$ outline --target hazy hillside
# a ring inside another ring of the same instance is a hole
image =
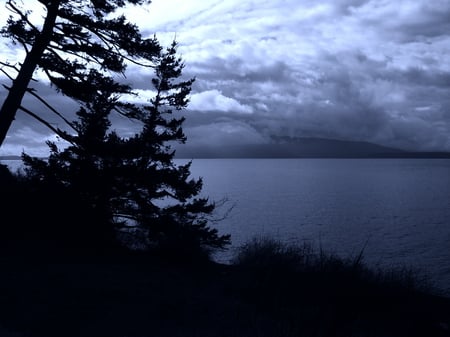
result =
[[[450,152],[414,152],[383,146],[368,142],[352,141],[318,138],[301,138],[275,137],[272,143],[266,144],[248,144],[229,146],[193,146],[187,143],[176,148],[176,158],[186,158],[190,159],[197,158],[450,158]],[[21,160],[20,156],[0,156],[0,160]]]
[[[428,158],[450,158],[450,153],[422,152],[410,152],[398,149],[383,146],[367,142],[348,141],[318,138],[295,138],[279,137],[273,139],[273,143],[267,144],[247,144],[232,146],[226,146],[194,147],[187,144],[180,147],[177,151],[177,158],[397,158],[413,158],[417,157]]]
[[[5,156],[0,156],[0,160],[21,160],[21,157],[20,156],[12,155],[7,155]]]

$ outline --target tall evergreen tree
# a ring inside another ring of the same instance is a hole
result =
[[[174,161],[175,152],[171,147],[174,142],[184,143],[186,139],[182,129],[183,118],[175,118],[172,111],[184,109],[188,103],[188,97],[194,79],[182,80],[183,61],[176,55],[176,42],[154,58],[156,76],[152,79],[155,95],[146,106],[130,105],[129,109],[134,111],[133,119],[139,122],[142,126],[136,134],[130,137],[122,137],[112,130],[110,118],[117,105],[123,105],[115,94],[114,84],[98,87],[91,99],[78,112],[78,121],[72,123],[77,132],[74,136],[66,134],[66,138],[71,140],[72,145],[60,151],[55,143],[48,142],[51,154],[47,161],[23,154],[28,179],[46,184],[56,185],[76,196],[91,208],[88,213],[96,220],[91,222],[92,233],[102,233],[109,240],[112,231],[118,236],[119,241],[131,247],[139,246],[145,250],[154,247],[166,249],[166,253],[174,253],[178,256],[223,248],[230,242],[230,235],[220,235],[217,230],[209,226],[208,221],[216,206],[206,198],[199,197],[202,187],[202,180],[190,178],[190,162],[178,166]]]
[[[0,70],[11,79],[11,86],[3,85],[9,91],[0,109],[0,147],[3,142],[18,110],[22,110],[46,125],[61,136],[66,135],[55,128],[37,112],[21,105],[24,95],[28,93],[34,96],[51,112],[56,114],[71,126],[68,117],[63,115],[29,86],[36,70],[40,69],[48,78],[50,82],[57,90],[83,104],[90,102],[97,85],[103,82],[111,84],[115,74],[125,73],[127,63],[133,63],[143,67],[153,67],[153,59],[162,50],[155,37],[146,39],[142,37],[137,26],[131,23],[123,16],[113,16],[116,10],[130,4],[139,5],[151,2],[144,0],[78,0],[26,1],[19,5],[18,1],[8,0],[5,6],[12,14],[1,31],[2,36],[8,38],[22,47],[26,55],[24,59],[19,65],[0,61]],[[42,27],[31,20],[32,9],[42,7],[45,16]],[[114,82],[116,86],[112,92],[116,94],[130,93],[131,87]],[[127,110],[127,106],[120,106],[122,113],[126,115],[134,112]]]

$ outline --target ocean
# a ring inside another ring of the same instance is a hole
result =
[[[362,250],[367,265],[375,267],[409,268],[428,278],[431,282],[450,296],[450,159],[193,159],[191,170],[193,177],[202,177],[204,185],[203,195],[217,201],[226,200],[217,210],[217,218],[226,217],[215,225],[221,233],[230,233],[233,243],[230,250],[219,255],[219,259],[226,260],[231,258],[238,247],[253,237],[272,237],[288,243],[309,243],[316,247],[343,257],[357,256]]]
[[[309,243],[316,247],[343,257],[357,256],[363,250],[364,261],[368,266],[395,268],[408,267],[426,277],[446,295],[450,297],[450,159],[193,159],[191,170],[192,177],[203,179],[202,195],[218,203],[212,224],[223,234],[231,234],[232,245],[227,251],[217,254],[216,259],[226,263],[232,258],[239,246],[255,237],[271,237],[289,243]],[[14,169],[21,164],[16,161],[3,161]],[[183,163],[187,160],[177,159],[176,163]]]

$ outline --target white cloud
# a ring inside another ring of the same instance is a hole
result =
[[[214,118],[228,118],[228,124],[211,127],[221,135],[235,135],[239,132],[246,135],[271,134],[335,136],[379,141],[391,145],[425,146],[450,150],[450,101],[447,97],[450,87],[450,22],[448,18],[450,4],[449,0],[320,0],[212,0],[153,0],[149,7],[131,7],[125,11],[127,17],[151,35],[156,34],[163,44],[170,43],[175,34],[180,45],[179,51],[186,64],[185,72],[188,76],[197,78],[188,108],[196,118],[194,125],[209,125]],[[141,96],[129,98],[134,102],[145,103],[152,95],[147,78],[131,66],[127,79],[134,84]],[[2,59],[15,57],[17,50],[9,47],[2,52]],[[216,137],[213,132],[208,137]]]
[[[152,98],[153,99],[156,95],[156,91],[151,90],[137,89],[136,89],[132,91],[135,94],[131,94],[123,95],[121,96],[120,100],[125,102],[137,104],[148,104]]]
[[[208,112],[216,111],[236,113],[245,114],[251,114],[253,111],[252,107],[240,103],[235,99],[224,96],[219,90],[214,89],[198,93],[192,95],[190,100],[189,109],[194,110]]]

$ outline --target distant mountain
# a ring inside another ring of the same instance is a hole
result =
[[[185,158],[189,159],[200,158],[450,158],[450,152],[413,152],[361,141],[350,141],[320,138],[306,138],[272,137],[272,143],[264,144],[248,144],[228,146],[213,145],[209,146],[192,146],[187,143],[176,148],[176,158]],[[21,156],[0,156],[0,161],[11,160],[21,160]]]
[[[22,159],[21,156],[13,155],[7,155],[5,156],[0,156],[0,160],[20,160]]]
[[[229,146],[211,146],[193,147],[188,145],[184,145],[177,149],[177,158],[450,158],[450,153],[446,152],[410,152],[394,148],[379,145],[368,142],[352,141],[318,138],[299,138],[277,137],[273,139],[273,143],[265,144],[253,144]]]

